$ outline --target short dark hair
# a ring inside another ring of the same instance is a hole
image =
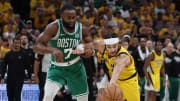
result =
[[[113,33],[107,33],[104,38],[105,39],[114,38],[118,38],[117,34]]]
[[[15,40],[20,40],[21,41],[20,37],[17,37],[17,36],[13,39],[13,43]]]
[[[162,40],[158,39],[155,43],[155,46],[157,46],[157,43],[160,42],[162,44],[163,43]]]
[[[72,4],[68,3],[66,4],[62,7],[61,12],[62,13],[66,10],[75,10],[76,12],[76,9]]]

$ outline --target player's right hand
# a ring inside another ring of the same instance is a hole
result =
[[[53,55],[55,60],[53,61],[58,62],[63,62],[63,54],[60,50],[56,49],[53,50]]]

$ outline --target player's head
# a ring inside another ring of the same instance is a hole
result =
[[[62,7],[61,12],[61,17],[63,22],[63,26],[67,28],[67,29],[71,29],[72,30],[75,26],[76,15],[76,11],[75,7],[71,4],[66,4]]]
[[[106,46],[107,51],[109,56],[115,56],[119,48],[119,40],[118,36],[114,33],[109,33],[105,36],[104,41],[104,42]]]
[[[155,49],[158,53],[159,52],[161,51],[163,47],[162,42],[161,40],[157,40],[155,44]]]

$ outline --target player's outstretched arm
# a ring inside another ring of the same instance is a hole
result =
[[[113,72],[112,77],[110,81],[110,84],[115,84],[116,86],[116,83],[120,75],[120,73],[124,70],[125,66],[126,68],[129,64],[130,66],[131,60],[129,56],[125,54],[120,54],[122,55],[118,56],[116,60],[114,60],[115,62],[115,66]]]
[[[82,30],[83,38],[82,43],[84,47],[84,54],[81,56],[86,58],[94,55],[94,49],[98,50],[99,52],[99,50],[100,47],[97,45],[100,45],[96,42],[95,42],[89,32],[89,28],[85,27],[84,26]],[[103,41],[103,46],[101,45],[101,49],[103,47],[104,47],[104,43]],[[98,48],[96,47],[99,47],[99,48]]]
[[[62,63],[63,59],[63,55],[61,51],[55,48],[49,46],[48,44],[51,39],[52,38],[57,34],[58,28],[58,22],[56,21],[53,22],[47,25],[44,31],[44,32],[41,33],[37,39],[34,46],[33,47],[33,51],[40,54],[47,54],[52,53],[55,57],[56,60],[55,61],[59,62],[61,60]]]

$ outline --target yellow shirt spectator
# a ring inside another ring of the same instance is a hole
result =
[[[98,9],[98,13],[103,12],[108,12],[112,13],[112,9],[107,7],[102,6],[103,7],[101,7]]]
[[[150,20],[148,21],[152,20],[151,16],[149,14],[146,16],[142,15],[141,18],[142,21],[146,20]]]
[[[9,19],[14,20],[15,16],[14,12],[13,14],[6,13],[3,18],[4,21],[7,21]]]
[[[173,36],[177,36],[177,34],[176,30],[171,30],[171,32],[168,28],[164,28],[159,32],[159,36],[160,38],[164,36],[166,33],[167,31],[170,35],[171,33]]]
[[[30,5],[31,10],[30,11],[30,18],[34,18],[35,16],[35,12],[37,7],[43,7],[44,3],[44,0],[31,0]]]
[[[87,18],[86,14],[84,17],[83,15],[82,22],[85,22],[87,19],[90,23],[91,24],[95,23],[94,22],[95,17],[91,17]]]
[[[125,21],[124,26],[124,28],[127,29],[127,28],[131,30],[132,32],[134,25],[135,24],[130,23],[126,23]]]
[[[4,25],[3,29],[3,33],[8,32],[8,24]],[[16,31],[17,26],[13,24],[12,27],[13,28],[13,32],[17,32]]]
[[[0,4],[0,12],[7,13],[8,12],[8,8],[12,6],[11,5],[9,2],[4,2],[4,5],[1,1]]]
[[[124,19],[115,17],[114,16],[112,20],[118,22],[122,22],[120,21],[124,22]]]
[[[7,53],[11,50],[7,48],[5,48],[1,46],[0,49],[0,59],[4,58],[4,57],[6,54]]]

